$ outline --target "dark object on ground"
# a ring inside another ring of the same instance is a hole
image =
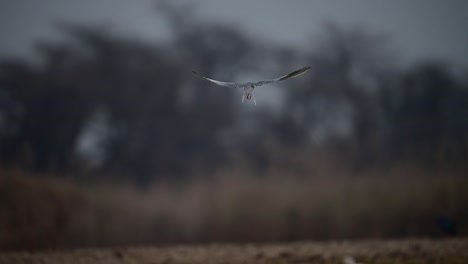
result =
[[[451,218],[443,216],[441,216],[436,219],[436,221],[437,225],[441,231],[442,231],[447,235],[453,236],[457,235],[457,224],[455,220]]]

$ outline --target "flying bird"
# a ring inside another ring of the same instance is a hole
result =
[[[200,75],[194,71],[191,72],[198,77],[221,86],[232,88],[242,88],[244,92],[243,91],[242,103],[245,99],[249,100],[253,99],[256,106],[255,96],[253,95],[253,91],[257,86],[261,86],[264,84],[268,84],[289,79],[296,77],[303,74],[311,68],[309,67],[305,67],[280,77],[274,79],[255,82],[238,83],[236,82],[225,82],[212,79]]]

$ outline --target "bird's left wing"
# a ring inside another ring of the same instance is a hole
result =
[[[304,73],[310,69],[310,67],[305,67],[298,70],[292,72],[283,76],[273,79],[269,80],[265,80],[254,83],[252,83],[256,86],[260,86],[264,84],[267,84],[276,82],[293,78],[303,74]]]
[[[198,72],[192,71],[193,74],[200,78],[216,84],[220,86],[230,87],[231,88],[235,88],[237,87],[235,82],[225,82],[219,81],[202,76],[197,73]]]

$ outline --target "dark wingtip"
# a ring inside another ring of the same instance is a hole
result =
[[[296,77],[296,76],[300,75],[310,69],[310,66],[307,66],[295,71],[280,79],[281,80],[283,80]]]
[[[204,79],[204,77],[198,74],[196,71],[192,70],[192,72],[197,78]]]

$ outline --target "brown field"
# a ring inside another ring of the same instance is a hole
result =
[[[117,263],[139,263],[143,264],[166,263],[276,263],[344,263],[344,257],[351,257],[358,263],[468,263],[468,239],[461,239],[428,240],[420,239],[394,240],[383,241],[373,240],[331,242],[299,242],[283,244],[245,244],[241,245],[229,244],[214,244],[203,246],[140,247],[130,248],[86,249],[63,251],[47,251],[31,253],[25,252],[0,254],[0,263],[5,264],[10,263],[14,264],[31,263],[71,263],[104,263],[108,264]]]
[[[263,177],[236,172],[231,175],[224,174],[214,179],[198,179],[181,183],[159,183],[140,189],[128,185],[98,184],[80,184],[73,181],[47,175],[30,175],[23,171],[4,171],[0,177],[0,251],[14,251],[86,248],[108,248],[145,245],[161,245],[225,243],[243,244],[247,242],[256,243],[303,241],[328,241],[424,237],[439,240],[450,235],[443,232],[436,222],[437,216],[447,216],[456,220],[458,237],[467,237],[468,231],[468,179],[454,175],[431,175],[415,177],[415,172],[390,172],[386,174],[362,175],[358,177],[302,178],[284,174],[273,174]]]

